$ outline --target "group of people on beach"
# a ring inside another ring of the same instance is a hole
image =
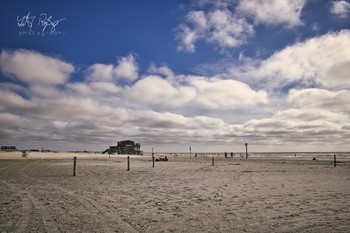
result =
[[[232,158],[236,156],[235,155],[232,151],[230,154],[231,159]],[[228,154],[226,151],[224,154],[225,158],[228,158]],[[245,156],[240,153],[239,156],[240,157],[244,158],[243,157]],[[248,159],[249,154],[245,155],[247,156]]]
[[[154,160],[158,162],[159,161],[163,161],[167,162],[168,160],[167,156],[166,156],[163,158],[161,157]]]
[[[232,159],[235,155],[232,151],[230,154],[230,155]],[[228,159],[228,153],[226,152],[224,154],[226,159],[227,157]]]

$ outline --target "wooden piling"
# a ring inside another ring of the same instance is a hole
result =
[[[127,171],[131,170],[130,169],[130,158],[131,157],[127,156]]]
[[[152,167],[154,167],[155,163],[155,158],[156,157],[152,156]]]
[[[336,154],[334,154],[334,167],[336,167]]]
[[[214,157],[212,157],[212,166],[214,166]]]
[[[73,176],[76,176],[76,161],[77,157],[74,157],[73,162]]]

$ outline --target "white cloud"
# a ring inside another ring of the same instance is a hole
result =
[[[130,138],[143,144],[172,145],[195,143],[202,145],[205,150],[238,144],[242,146],[245,141],[262,146],[281,145],[273,148],[284,150],[287,143],[293,151],[295,145],[305,145],[299,149],[308,149],[312,144],[317,149],[327,142],[327,147],[321,147],[326,151],[329,145],[335,148],[338,143],[349,149],[349,131],[350,96],[346,64],[349,59],[349,30],[336,33],[332,33],[292,45],[280,51],[263,61],[255,61],[241,55],[241,62],[247,66],[243,69],[238,69],[236,75],[222,74],[211,77],[175,74],[169,67],[151,65],[144,75],[135,82],[127,82],[120,86],[116,83],[120,80],[114,73],[114,68],[120,64],[95,66],[96,76],[87,78],[83,82],[65,83],[59,87],[37,84],[26,85],[20,84],[0,83],[0,122],[3,127],[0,133],[0,142],[11,141],[21,146],[23,141],[36,145],[44,142],[47,147],[57,148],[57,145],[77,149],[79,141],[84,149],[102,149],[119,139]],[[304,85],[295,87],[287,93],[276,96],[275,91],[296,81],[302,81]],[[309,85],[321,87],[303,89]],[[334,138],[336,142],[329,142],[329,137]],[[257,87],[260,80],[263,85]],[[232,80],[237,76],[240,80]]]
[[[196,28],[200,31],[205,31],[209,25],[207,24],[209,23],[205,12],[203,11],[190,11],[187,15],[186,17],[188,22],[194,23],[193,24],[195,28]]]
[[[60,97],[62,94],[60,90],[54,86],[42,85],[31,85],[27,91],[32,96],[43,98],[60,98]]]
[[[186,17],[186,24],[182,24],[178,29],[177,38],[180,42],[178,49],[190,52],[195,52],[195,43],[199,40],[204,40],[209,43],[218,44],[222,48],[233,48],[246,43],[248,37],[252,36],[254,33],[253,27],[243,18],[238,18],[228,10],[224,9],[225,10],[214,10],[207,13],[203,11],[190,11]]]
[[[93,82],[89,83],[89,85],[94,92],[96,91],[102,93],[107,93],[105,94],[112,93],[117,93],[122,90],[121,89],[121,88],[117,86],[113,83],[109,82]]]
[[[173,108],[179,108],[206,109],[220,109],[225,110],[239,108],[250,108],[259,104],[266,104],[268,101],[267,93],[264,91],[255,91],[246,84],[235,80],[225,80],[218,77],[190,76],[178,75],[167,80],[155,75],[149,75],[141,79],[136,83],[128,88],[124,91],[126,101],[143,108],[153,106],[161,107],[162,109],[173,110]],[[169,70],[165,73],[170,74]]]
[[[264,91],[259,91],[257,92],[253,90],[246,84],[238,81],[232,80],[223,80],[216,78],[193,78],[188,81],[196,90],[197,94],[195,100],[200,106],[211,109],[233,109],[237,107],[249,107],[254,106],[258,104],[265,104],[268,102],[267,93]]]
[[[157,112],[148,110],[146,111],[141,111],[130,111],[130,119],[128,125],[131,128],[136,128],[136,133],[143,134],[143,138],[152,138],[152,140],[156,140],[159,144],[170,143],[174,143],[175,138],[181,138],[180,143],[185,143],[189,140],[193,142],[198,141],[206,142],[207,141],[213,141],[212,136],[221,134],[227,126],[222,119],[201,116],[187,117],[182,115],[169,112]]]
[[[237,1],[222,1],[203,1],[197,2],[196,8],[201,8],[204,10],[193,10],[188,12],[185,17],[184,21],[177,29],[176,37],[179,42],[178,49],[189,52],[195,52],[196,48],[195,44],[201,40],[217,45],[222,49],[233,48],[238,47],[247,42],[248,38],[252,37],[255,33],[253,25],[249,21],[250,17],[254,20],[255,24],[280,25],[290,28],[298,26],[303,24],[301,20],[301,12],[307,0],[247,0]]]
[[[195,92],[193,88],[182,86],[177,87],[165,80],[158,76],[151,75],[143,78],[137,82],[132,86],[126,90],[126,96],[130,97],[133,101],[141,103],[140,105],[156,106],[169,107],[169,108],[182,106],[186,104],[194,98]]]
[[[237,11],[245,16],[252,17],[257,24],[278,25],[285,25],[288,27],[293,27],[301,25],[302,23],[300,19],[302,10],[307,0],[240,0],[237,7]]]
[[[344,140],[346,136],[346,128],[349,124],[349,117],[341,113],[335,113],[319,108],[310,108],[306,109],[290,109],[279,111],[274,115],[271,118],[257,119],[250,120],[241,126],[236,126],[235,129],[242,132],[241,134],[248,136],[257,140],[256,144],[260,141],[265,141],[279,143],[291,144],[295,143],[301,146],[304,144],[313,144],[315,143],[320,145],[325,142],[329,143],[329,137],[333,137],[335,140],[339,139]]]
[[[317,32],[321,29],[321,25],[319,23],[315,22],[316,23],[311,24],[311,30]]]
[[[176,138],[180,137],[189,139],[194,136],[199,140],[209,140],[209,136],[222,130],[225,125],[223,121],[219,119],[202,116],[187,117],[183,115],[170,112],[158,112],[150,110],[135,110],[121,107],[117,104],[86,96],[73,95],[69,92],[62,92],[61,98],[36,98],[24,99],[17,94],[8,91],[4,92],[0,92],[0,110],[0,121],[2,126],[1,137],[6,138],[18,143],[23,146],[19,141],[24,140],[34,146],[36,139],[39,142],[45,141],[45,147],[50,147],[57,148],[57,140],[64,142],[65,149],[67,149],[66,145],[73,141],[76,145],[80,142],[85,142],[90,141],[89,145],[83,145],[87,148],[92,145],[99,147],[107,147],[109,143],[114,143],[117,135],[122,138],[127,137],[138,138],[141,134],[143,142],[149,140],[157,140],[159,145],[172,141]],[[6,113],[6,111],[18,113]]]
[[[33,105],[30,101],[25,99],[21,96],[11,91],[5,90],[1,90],[0,93],[0,111],[12,110],[17,109],[25,109],[33,107]]]
[[[161,66],[159,67],[153,64],[152,63],[148,70],[148,73],[156,75],[161,75],[165,77],[169,80],[169,79],[173,79],[175,76],[173,72],[169,67],[165,66]]]
[[[176,36],[180,43],[177,48],[179,50],[190,52],[195,52],[195,43],[197,40],[198,39],[197,32],[184,25],[181,25],[178,30],[178,32]]]
[[[91,65],[88,69],[88,74],[87,76],[88,80],[93,81],[113,81],[122,80],[133,81],[137,79],[138,77],[138,65],[133,55],[129,54],[128,56],[119,58],[116,65],[115,66],[111,64],[95,64]]]
[[[118,64],[114,69],[114,73],[117,78],[132,81],[136,80],[138,77],[138,66],[133,55],[132,56],[131,54],[126,57],[121,57],[123,58],[118,59]]]
[[[304,89],[298,90],[294,89],[290,91],[287,98],[288,102],[297,107],[302,108],[321,108],[333,110],[343,112],[350,112],[350,90],[332,91],[321,89],[313,88],[311,89]]]
[[[253,27],[247,23],[246,19],[241,19],[234,17],[230,11],[226,10],[223,11],[217,10],[208,14],[208,20],[210,27],[210,34],[209,41],[218,43],[222,47],[226,47],[230,48],[238,46],[245,43],[247,38],[255,33],[254,32]]]
[[[114,66],[111,64],[108,65],[104,64],[92,64],[88,69],[88,74],[87,76],[88,80],[97,81],[113,81],[114,74],[113,69],[114,71]]]
[[[6,76],[9,76],[17,78],[29,84],[46,85],[51,85],[64,84],[69,78],[70,74],[74,71],[74,67],[70,64],[62,61],[59,59],[44,55],[38,52],[29,50],[21,49],[16,50],[3,50],[0,55],[0,65],[2,73]]]
[[[93,95],[94,93],[91,89],[88,84],[79,82],[77,83],[70,83],[66,85],[68,90],[72,90],[74,92],[79,93],[79,95]]]
[[[19,129],[20,128],[30,128],[30,121],[27,119],[18,115],[10,113],[4,113],[0,112],[0,124],[5,127],[3,127],[2,130],[5,130],[13,126]],[[1,136],[1,132],[0,134]]]
[[[350,3],[344,0],[339,0],[341,1],[333,1],[332,4],[331,9],[331,13],[335,15],[340,18],[348,18],[350,11]]]
[[[94,97],[103,96],[107,96],[110,94],[116,94],[120,92],[121,88],[111,82],[90,82],[86,83],[70,83],[66,86],[71,90],[72,90],[76,93],[83,96],[96,96]]]
[[[308,122],[317,121],[321,121],[323,120],[331,122],[342,122],[346,121],[347,117],[343,114],[339,113],[334,113],[327,110],[322,109],[318,108],[308,108],[306,109],[290,109],[282,111],[280,111],[274,116],[277,120],[278,119],[289,121],[292,121],[293,126],[294,125],[299,125],[298,121],[299,123],[303,125]]]
[[[288,46],[282,50],[278,51],[265,60],[257,62],[247,62],[245,67],[233,67],[231,70],[231,75],[246,82],[258,85],[264,86],[264,88],[281,90],[285,86],[297,83],[302,86],[307,87],[315,86],[325,88],[339,88],[350,87],[349,77],[350,67],[350,30],[345,30],[335,33],[330,33]]]
[[[118,107],[111,106],[107,104],[103,104],[99,99],[95,99],[90,97],[78,96],[71,96],[67,94],[59,99],[40,99],[36,98],[32,100],[36,104],[36,108],[34,113],[40,118],[41,113],[45,118],[52,119],[63,121],[70,121],[72,122],[85,120],[94,124],[99,121],[102,121],[108,115],[114,118],[116,122],[124,120],[124,116]]]

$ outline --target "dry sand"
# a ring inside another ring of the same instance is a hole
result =
[[[109,159],[108,155],[30,152],[28,159],[21,159],[20,152],[0,153],[0,232],[350,232],[350,161],[344,158],[338,158],[339,163],[334,168],[332,158],[324,158],[313,161],[309,158],[251,158],[247,160],[239,158],[216,158],[214,167],[210,157],[189,158],[168,156],[169,162],[156,162],[153,169],[150,156],[131,156],[130,172],[126,170],[126,157],[114,155]],[[77,156],[77,176],[72,176],[73,156]]]

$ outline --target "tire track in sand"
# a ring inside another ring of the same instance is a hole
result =
[[[25,230],[27,227],[29,223],[30,218],[30,214],[33,208],[33,206],[30,200],[24,191],[16,185],[15,186],[13,179],[8,179],[7,180],[9,173],[10,175],[10,171],[9,169],[13,170],[17,165],[22,165],[24,161],[17,161],[19,162],[11,161],[12,162],[10,165],[0,168],[2,178],[1,182],[7,187],[9,191],[20,198],[21,202],[22,212],[21,210],[19,221],[14,224],[14,228],[10,231],[17,232],[26,232]],[[16,176],[19,173],[15,173]]]
[[[88,197],[79,195],[73,191],[67,189],[59,185],[50,183],[46,181],[36,177],[36,178],[30,176],[25,173],[25,170],[33,164],[29,164],[28,166],[24,167],[20,170],[20,175],[29,179],[31,179],[36,182],[39,182],[45,185],[46,187],[49,186],[72,197],[76,201],[80,203],[84,206],[86,210],[93,214],[91,215],[95,220],[99,227],[103,229],[103,232],[124,232],[137,233],[138,231],[134,228],[128,222],[122,221],[120,216],[115,216],[118,217],[111,220],[117,224],[117,230],[112,230],[106,220],[106,216],[104,214],[104,210],[100,206],[98,202]],[[34,205],[40,208],[42,213],[46,213],[48,214],[45,207],[35,200],[33,196],[30,196],[31,199],[34,200]],[[44,223],[48,224],[52,223],[51,219],[45,219]],[[51,227],[49,224],[47,227]]]
[[[3,167],[0,168],[0,171],[8,169],[17,165],[21,163],[22,162],[18,162],[11,164],[7,166]]]
[[[30,213],[32,209],[32,204],[30,200],[23,192],[23,191],[18,188],[14,185],[7,182],[8,181],[1,180],[1,181],[4,185],[8,187],[11,192],[20,197],[22,206],[22,210],[21,215],[19,219],[19,222],[16,223],[13,230],[10,231],[17,232],[26,232],[25,230],[29,223],[30,215]]]
[[[22,217],[17,229],[16,232],[25,232],[26,227],[29,225],[30,215],[33,206],[38,214],[39,213],[41,219],[44,224],[45,230],[50,233],[59,232],[47,208],[42,205],[32,194],[29,189],[29,186],[37,179],[24,175],[24,170],[36,163],[35,162],[31,162],[20,168],[19,173],[18,173],[20,177],[29,179],[32,181],[24,187],[19,187],[19,184],[14,184],[15,180],[11,185],[9,182],[3,181],[2,182],[9,187],[9,188],[20,196],[22,203]],[[14,165],[18,164],[22,165],[23,163],[19,162]],[[14,166],[8,166],[7,168],[11,168]]]

